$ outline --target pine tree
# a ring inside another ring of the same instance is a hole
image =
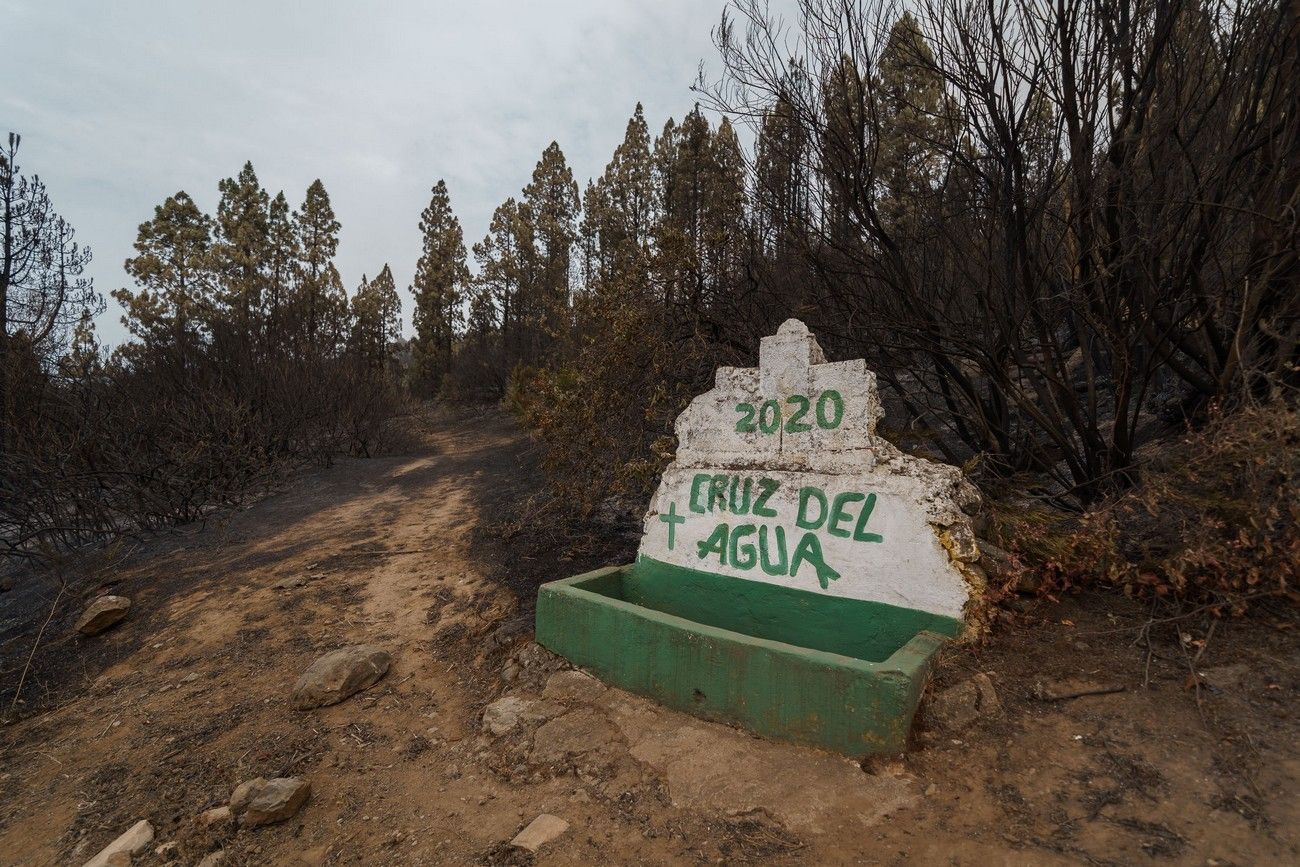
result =
[[[851,244],[858,233],[856,229],[857,212],[868,175],[869,161],[869,81],[850,56],[842,56],[837,64],[830,67],[822,80],[822,107],[824,121],[819,131],[819,167],[821,176],[823,232],[834,248],[841,249]]]
[[[347,299],[342,287],[341,278],[333,262],[337,249],[340,225],[336,218],[323,184],[318,178],[309,187],[303,204],[293,218],[299,248],[300,276],[296,306],[307,348],[311,351],[331,352],[337,346],[347,309]]]
[[[351,347],[363,366],[373,371],[380,372],[387,368],[391,360],[391,348],[400,337],[400,301],[390,268],[387,263],[372,282],[363,275],[361,282],[351,301],[352,315]]]
[[[922,201],[930,200],[939,180],[940,156],[938,145],[943,129],[943,83],[932,53],[916,19],[906,11],[893,26],[878,63],[877,88],[879,94],[878,121],[880,132],[875,175],[881,182],[879,207],[884,228],[892,232],[915,232]]]
[[[656,269],[666,302],[697,318],[716,304],[730,282],[743,234],[744,220],[744,159],[734,129],[725,121],[714,132],[697,104],[678,126],[670,120],[655,145],[654,159],[659,203],[658,220],[655,229]]]
[[[153,219],[139,226],[135,248],[138,255],[125,261],[125,268],[141,288],[137,293],[123,288],[112,294],[126,310],[122,323],[149,348],[169,347],[177,351],[183,363],[204,339],[213,307],[214,280],[210,265],[211,249],[211,221],[182,190],[156,207]]]
[[[638,295],[646,291],[650,241],[656,217],[654,176],[649,134],[642,107],[639,102],[626,126],[625,137],[615,151],[601,178],[589,186],[584,198],[583,238],[585,255],[595,260],[594,277],[600,286]]]
[[[500,318],[500,328],[506,365],[510,366],[522,357],[524,344],[524,318],[521,314],[523,288],[531,278],[528,273],[532,259],[532,234],[530,225],[522,218],[519,202],[510,197],[494,211],[487,235],[472,248],[479,272],[478,281],[480,292],[491,298]]]
[[[265,302],[267,319],[266,342],[268,346],[278,346],[287,336],[287,311],[297,287],[300,267],[300,248],[288,202],[282,191],[269,204],[265,270],[266,278],[266,293]]]
[[[762,120],[757,141],[755,164],[755,209],[759,233],[768,246],[772,260],[779,262],[788,259],[792,249],[808,229],[810,212],[810,186],[807,175],[809,143],[805,126],[797,115],[794,102],[785,94],[780,94]]]
[[[229,320],[238,342],[243,343],[250,340],[258,329],[267,277],[265,268],[269,255],[269,195],[261,187],[251,162],[246,162],[237,178],[227,178],[219,182],[220,197],[215,221],[211,260],[219,285],[217,301],[225,318]]]
[[[579,213],[578,187],[558,143],[552,142],[545,150],[534,170],[531,181],[524,189],[519,211],[519,219],[527,225],[527,234],[531,243],[526,247],[525,278],[520,290],[521,312],[531,323],[527,350],[529,359],[535,358],[556,333],[570,298],[572,251],[577,237],[576,224]]]
[[[471,285],[470,290],[466,328],[467,336],[473,339],[480,346],[486,345],[489,338],[498,328],[498,310],[490,287],[480,281],[474,281]]]
[[[608,264],[603,258],[601,246],[601,232],[607,209],[602,197],[602,192],[594,180],[589,179],[582,196],[582,219],[579,226],[577,243],[579,259],[580,281],[583,291],[590,295],[605,291],[607,282]]]
[[[91,278],[82,275],[91,258],[90,250],[75,243],[75,229],[56,213],[45,186],[37,175],[23,176],[16,160],[22,137],[10,131],[6,147],[0,148],[0,469],[8,454],[10,419],[15,417],[15,382],[11,351],[18,352],[14,340],[37,363],[54,361],[67,345],[68,332],[87,310],[97,313],[103,309],[103,299],[95,290]]]
[[[711,162],[705,198],[706,208],[702,237],[703,258],[710,299],[715,305],[736,291],[744,269],[746,230],[746,163],[738,136],[728,119],[724,117],[713,135],[711,143]]]
[[[411,290],[415,298],[412,379],[416,392],[425,396],[435,396],[451,363],[453,342],[463,323],[463,303],[469,278],[462,227],[452,210],[445,182],[441,178],[433,188],[431,201],[421,214],[422,253],[418,261]]]

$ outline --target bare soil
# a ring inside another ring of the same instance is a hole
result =
[[[612,689],[542,696],[549,677],[566,665],[530,642],[535,583],[631,555],[636,523],[619,516],[563,522],[527,498],[543,484],[528,444],[501,413],[440,413],[423,420],[412,454],[347,462],[305,475],[273,497],[207,528],[187,528],[131,550],[107,551],[60,590],[54,577],[32,578],[0,595],[0,698],[8,708],[41,624],[50,616],[10,723],[0,728],[0,863],[31,865],[82,863],[141,817],[177,847],[165,858],[148,851],[136,864],[193,863],[220,849],[224,864],[1026,864],[1300,864],[1300,769],[1295,698],[1300,676],[1295,612],[1283,609],[1220,624],[1104,594],[1029,601],[1002,616],[989,643],[945,652],[932,692],[985,672],[1003,706],[958,731],[929,730],[923,714],[907,755],[861,763],[694,719]],[[394,654],[393,668],[381,683],[332,708],[295,712],[287,700],[296,677],[322,652],[355,643],[377,644]],[[251,831],[209,833],[194,820],[244,779],[287,775],[309,778],[312,800],[288,822]],[[78,638],[72,626],[88,598],[110,590],[134,600],[129,618],[100,637]],[[482,708],[504,694],[536,699],[537,714],[497,738],[481,730]],[[544,811],[564,818],[571,827],[533,857],[505,843]]]

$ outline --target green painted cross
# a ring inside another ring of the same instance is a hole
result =
[[[668,524],[668,531],[667,546],[669,550],[674,549],[676,525],[686,522],[686,516],[676,514],[676,509],[675,502],[670,502],[667,514],[660,514],[659,519]]]

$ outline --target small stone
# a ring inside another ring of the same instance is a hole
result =
[[[198,673],[194,672],[190,672],[190,673],[181,678],[181,683],[191,683],[199,679]]]
[[[379,681],[388,671],[391,659],[387,652],[368,645],[357,645],[329,652],[314,661],[297,681],[290,702],[295,709],[304,710],[335,704]]]
[[[567,666],[567,662],[561,657],[553,653],[535,642],[530,641],[517,650],[512,659],[525,671],[551,672]]]
[[[298,588],[303,586],[307,583],[307,579],[300,576],[291,576],[293,577],[284,578],[278,581],[273,585],[274,589],[281,590],[288,590]]]
[[[235,817],[231,807],[227,805],[218,807],[207,810],[200,814],[199,819],[200,825],[205,828],[221,828],[234,824]]]
[[[557,816],[543,813],[536,818],[510,841],[510,846],[526,850],[531,853],[535,853],[543,846],[556,839],[567,831],[569,827],[569,823]]]
[[[563,711],[562,707],[546,702],[540,702],[516,696],[506,696],[491,703],[485,708],[482,719],[482,729],[495,737],[499,737],[513,730],[522,722],[538,722]]]
[[[952,525],[941,532],[939,537],[941,543],[953,559],[968,563],[974,563],[980,561],[981,551],[974,534],[968,522],[960,522]]]
[[[543,698],[564,702],[576,702],[593,703],[599,700],[607,690],[606,686],[593,676],[579,670],[568,670],[555,673],[549,679],[543,693]]]
[[[174,841],[169,841],[155,848],[155,853],[157,856],[165,858],[175,851],[179,848],[179,842],[172,840]]]
[[[257,793],[248,804],[243,814],[242,823],[246,828],[254,828],[287,820],[297,813],[310,797],[310,782],[297,778],[276,778],[268,781]]]
[[[482,718],[482,728],[495,736],[502,736],[511,730],[518,724],[520,716],[531,702],[515,696],[508,696],[497,700],[487,706],[484,711]]]
[[[927,717],[931,724],[939,730],[953,732],[962,730],[979,720],[997,716],[1002,710],[992,683],[987,674],[979,673],[967,680],[947,689],[932,698],[927,711]]]
[[[246,810],[248,805],[269,782],[266,778],[258,777],[241,783],[233,790],[229,803],[229,806],[233,814],[237,816],[242,814]]]
[[[325,862],[329,854],[329,845],[324,845],[300,852],[297,859],[302,863],[311,867],[321,867]]]
[[[216,867],[224,861],[225,857],[224,850],[218,850],[208,854],[198,863],[198,867]]]
[[[91,636],[101,633],[115,625],[126,617],[132,603],[127,597],[110,595],[97,598],[89,605],[76,624],[76,630],[84,635]]]
[[[140,820],[112,842],[86,863],[83,867],[107,867],[121,862],[123,856],[127,859],[124,863],[129,864],[132,856],[145,849],[154,840],[154,829],[147,820]]]

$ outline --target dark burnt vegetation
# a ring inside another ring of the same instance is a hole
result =
[[[313,183],[298,211],[262,189],[251,165],[220,183],[216,217],[205,215],[184,191],[169,197],[138,230],[135,255],[124,264],[136,287],[115,291],[133,339],[108,353],[96,341],[92,318],[103,310],[103,300],[82,274],[91,253],[72,242],[72,229],[55,214],[38,177],[20,173],[16,135],[0,159],[4,257],[0,277],[5,313],[0,344],[0,554],[12,562],[56,559],[87,544],[203,519],[217,509],[237,507],[266,492],[296,465],[330,462],[336,455],[369,455],[385,444],[388,420],[400,406],[401,391],[392,349],[398,336],[398,298],[387,266],[348,298],[333,263],[339,228],[322,183]]]

